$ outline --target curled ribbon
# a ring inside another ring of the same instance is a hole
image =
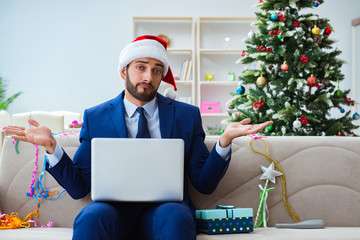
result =
[[[267,226],[267,222],[269,217],[269,213],[267,203],[268,192],[275,189],[274,187],[266,189],[264,189],[260,184],[259,187],[261,189],[260,198],[260,200],[263,194],[264,194],[261,211],[261,219],[259,224],[257,225],[255,225],[255,227],[259,227],[263,222],[263,227],[266,228]]]
[[[6,229],[29,228],[31,223],[33,223],[35,227],[42,228],[52,228],[52,223],[51,219],[47,225],[39,226],[37,222],[32,218],[39,217],[38,210],[39,212],[40,202],[41,198],[50,199],[56,199],[60,197],[65,191],[64,189],[61,193],[57,190],[50,192],[43,187],[42,183],[43,177],[45,173],[47,160],[47,156],[45,155],[44,163],[42,171],[39,180],[37,180],[36,176],[38,165],[38,160],[39,148],[37,144],[32,144],[36,147],[35,156],[34,168],[32,174],[32,179],[30,187],[30,191],[25,195],[27,196],[35,198],[36,202],[36,207],[34,211],[30,213],[23,219],[18,217],[18,213],[14,212],[10,214],[2,214],[0,209],[0,230]],[[18,140],[13,142],[15,145],[15,149],[18,154],[17,144]]]

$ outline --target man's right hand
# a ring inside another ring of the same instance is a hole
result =
[[[4,132],[7,133],[12,134],[11,138],[18,140],[27,142],[39,145],[44,147],[49,154],[53,154],[55,150],[56,145],[56,141],[52,134],[51,135],[51,130],[47,127],[38,123],[38,122],[33,119],[30,118],[28,121],[31,126],[34,126],[29,128],[28,128],[16,126],[7,126],[3,128]]]

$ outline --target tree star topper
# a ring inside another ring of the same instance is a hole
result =
[[[274,162],[273,162],[267,167],[261,166],[261,171],[262,169],[263,173],[260,178],[261,179],[268,179],[275,184],[275,179],[277,176],[281,176],[283,174],[280,172],[275,170],[274,167]]]

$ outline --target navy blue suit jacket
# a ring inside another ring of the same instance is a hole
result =
[[[185,175],[199,192],[207,194],[212,193],[215,189],[226,171],[230,160],[225,162],[213,148],[211,154],[204,143],[205,135],[202,126],[201,116],[198,108],[191,105],[169,99],[157,93],[159,112],[160,129],[162,138],[179,138],[184,140],[185,146]],[[51,168],[47,168],[47,171],[65,188],[72,198],[77,199],[85,197],[91,191],[91,139],[96,137],[107,138],[128,138],[125,122],[123,101],[124,91],[115,98],[92,108],[85,110],[84,115],[84,119],[80,135],[80,145],[72,161],[65,152],[58,164]],[[185,178],[184,191],[184,202],[192,207],[191,201],[189,197],[187,180]]]

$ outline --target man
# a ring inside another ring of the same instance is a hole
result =
[[[230,143],[234,138],[256,132],[273,123],[269,122],[249,126],[250,120],[230,124],[220,138],[210,154],[204,143],[205,136],[202,126],[200,113],[197,107],[169,99],[157,93],[157,89],[162,81],[172,84],[176,91],[176,85],[169,67],[166,50],[166,43],[157,37],[147,35],[138,38],[124,48],[120,55],[119,64],[120,75],[125,81],[125,90],[115,98],[85,111],[80,137],[81,144],[72,161],[67,155],[57,144],[49,129],[29,118],[29,123],[35,127],[29,128],[12,126],[3,128],[5,132],[14,134],[13,138],[37,144],[45,147],[48,158],[47,170],[67,191],[75,200],[84,197],[90,192],[91,184],[91,139],[95,137],[121,138],[136,137],[140,128],[138,122],[144,113],[148,128],[142,133],[149,137],[156,138],[180,138],[184,140],[185,146],[185,173],[196,189],[202,193],[208,194],[214,191],[226,171],[230,161]],[[188,187],[185,181],[184,198],[183,202],[155,203],[93,202],[81,210],[74,223],[74,230],[73,239],[132,239],[135,235],[140,239],[182,239],[187,240],[196,239],[196,230],[194,218],[194,207],[188,194]]]

